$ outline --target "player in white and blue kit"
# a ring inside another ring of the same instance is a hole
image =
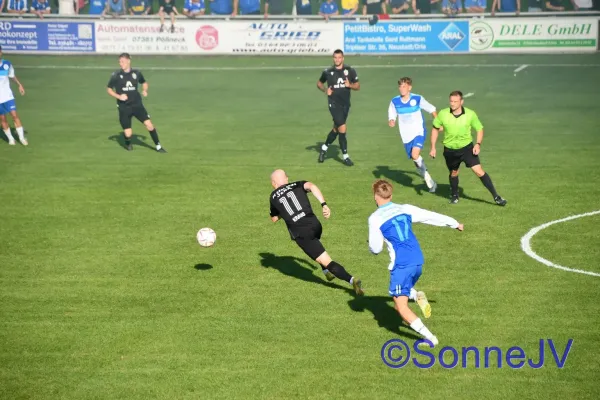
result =
[[[408,299],[416,301],[426,318],[431,317],[431,307],[424,292],[416,291],[415,286],[422,272],[424,257],[418,241],[412,230],[412,224],[421,222],[426,224],[443,227],[449,227],[462,231],[464,226],[453,218],[406,204],[396,204],[391,201],[393,188],[391,184],[384,180],[377,180],[373,185],[374,199],[379,208],[368,218],[369,230],[369,247],[371,252],[375,254],[382,252],[385,243],[390,255],[391,261],[388,267],[390,274],[389,294],[393,297],[396,308],[402,318],[410,327],[433,343],[434,347],[439,341],[408,306]]]
[[[20,119],[17,113],[16,105],[13,93],[10,84],[10,79],[13,79],[18,85],[21,96],[25,94],[25,89],[16,76],[12,65],[9,61],[2,58],[2,49],[0,46],[0,121],[4,132],[8,140],[9,145],[15,145],[15,141],[12,135],[10,127],[7,121],[6,114],[10,114],[14,122],[19,141],[24,145],[29,145],[24,135],[24,130]]]
[[[412,87],[412,79],[408,77],[403,77],[398,82],[400,95],[393,98],[389,104],[388,113],[388,126],[394,127],[397,120],[401,137],[408,157],[412,159],[421,177],[423,177],[427,186],[432,193],[436,191],[437,185],[428,172],[423,159],[420,154],[426,139],[426,131],[425,122],[421,110],[423,110],[433,115],[434,119],[437,115],[436,108],[420,95],[411,93]]]

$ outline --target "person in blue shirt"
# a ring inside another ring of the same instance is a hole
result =
[[[408,306],[409,299],[417,302],[425,318],[429,318],[431,314],[431,307],[424,292],[415,290],[415,286],[421,275],[424,258],[418,241],[412,230],[412,223],[422,223],[442,227],[449,227],[462,231],[465,227],[453,218],[406,204],[397,204],[392,202],[393,187],[387,180],[376,180],[372,187],[375,201],[379,208],[368,218],[369,234],[369,250],[376,255],[382,252],[385,244],[390,255],[391,261],[388,267],[390,274],[389,294],[393,297],[396,308],[401,317],[413,330],[422,335],[435,346],[440,342]]]
[[[521,2],[520,0],[493,0],[491,11],[492,16],[494,15],[496,10],[503,12],[515,13],[518,15],[520,14]]]
[[[260,0],[233,0],[233,11],[232,15],[235,16],[239,14],[242,15],[260,15]]]
[[[105,9],[106,9],[106,4],[107,0],[90,0],[89,14],[92,15],[99,15],[103,14]]]
[[[6,10],[8,13],[15,14],[23,14],[27,12],[28,12],[27,1],[28,0],[3,0],[2,5],[0,9],[4,9],[4,5],[6,4]]]
[[[487,0],[464,0],[464,6],[468,14],[469,13],[484,13],[486,10],[487,4]]]
[[[101,14],[104,15],[109,14],[116,18],[120,16],[125,14],[125,0],[107,0],[106,7],[103,13]]]
[[[183,14],[190,18],[194,18],[199,15],[205,15],[205,5],[204,0],[186,0],[184,6],[183,10]]]
[[[36,15],[41,19],[43,19],[45,14],[50,14],[51,12],[50,4],[49,4],[48,0],[33,0],[31,4],[31,13],[35,14]]]
[[[296,0],[296,11],[297,15],[312,15],[312,5],[310,0]]]
[[[326,19],[333,15],[338,15],[339,13],[337,3],[332,0],[326,0],[328,1],[322,3],[319,10],[319,15],[323,16]]]
[[[232,15],[233,11],[232,0],[210,0],[211,4],[210,6],[211,14],[216,15]]]

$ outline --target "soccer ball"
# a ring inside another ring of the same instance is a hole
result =
[[[203,228],[198,231],[197,236],[197,240],[199,244],[203,247],[209,247],[213,246],[216,240],[216,235],[215,231],[210,228],[206,227],[208,228]]]

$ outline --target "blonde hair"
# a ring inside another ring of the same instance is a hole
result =
[[[373,183],[373,191],[374,195],[376,195],[386,200],[392,197],[393,187],[388,181],[380,179]]]

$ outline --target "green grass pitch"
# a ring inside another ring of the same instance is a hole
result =
[[[317,148],[331,127],[325,98],[314,85],[331,58],[134,57],[133,66],[142,69],[151,86],[145,103],[168,154],[157,154],[143,125],[134,123],[134,152],[126,152],[116,139],[120,131],[115,103],[105,90],[111,71],[118,68],[116,57],[12,56],[7,53],[28,93],[16,101],[29,138],[29,147],[0,145],[0,399],[384,399],[404,397],[414,399],[599,399],[600,278],[549,268],[521,252],[520,238],[534,227],[553,220],[600,209],[599,55],[345,57],[357,69],[363,88],[354,94],[348,127],[349,152],[356,165],[350,169],[334,158],[337,142],[325,164],[317,164]],[[467,367],[420,369],[410,364],[400,370],[386,367],[379,356],[383,343],[395,337],[414,344],[412,330],[401,325],[387,292],[389,255],[371,256],[367,246],[367,217],[374,209],[370,186],[380,176],[395,183],[394,199],[455,217],[465,224],[465,232],[420,225],[414,227],[427,259],[418,287],[432,300],[433,316],[425,322],[444,346],[521,347],[536,359],[539,339],[554,339],[561,353],[570,337],[574,342],[565,366],[558,369],[548,348],[543,369],[476,368],[471,358]],[[447,106],[447,93],[456,89],[475,94],[464,103],[477,111],[486,129],[481,162],[509,206],[497,207],[475,175],[463,168],[460,184],[464,191],[460,204],[448,205],[447,172],[442,158],[425,158],[432,176],[441,184],[437,194],[429,194],[405,154],[396,128],[387,128],[387,105],[397,93],[397,78],[407,75],[414,79],[414,90],[440,108]],[[284,168],[292,179],[312,180],[323,190],[333,216],[324,223],[324,243],[331,256],[364,281],[366,297],[357,299],[344,283],[326,284],[319,269],[290,241],[283,223],[271,224],[268,213],[269,175],[274,168]],[[600,273],[600,214],[551,226],[533,237],[532,248],[541,256],[560,265]],[[195,239],[196,231],[208,225],[219,235],[213,248],[200,248]],[[522,64],[530,65],[515,76],[512,71]]]

